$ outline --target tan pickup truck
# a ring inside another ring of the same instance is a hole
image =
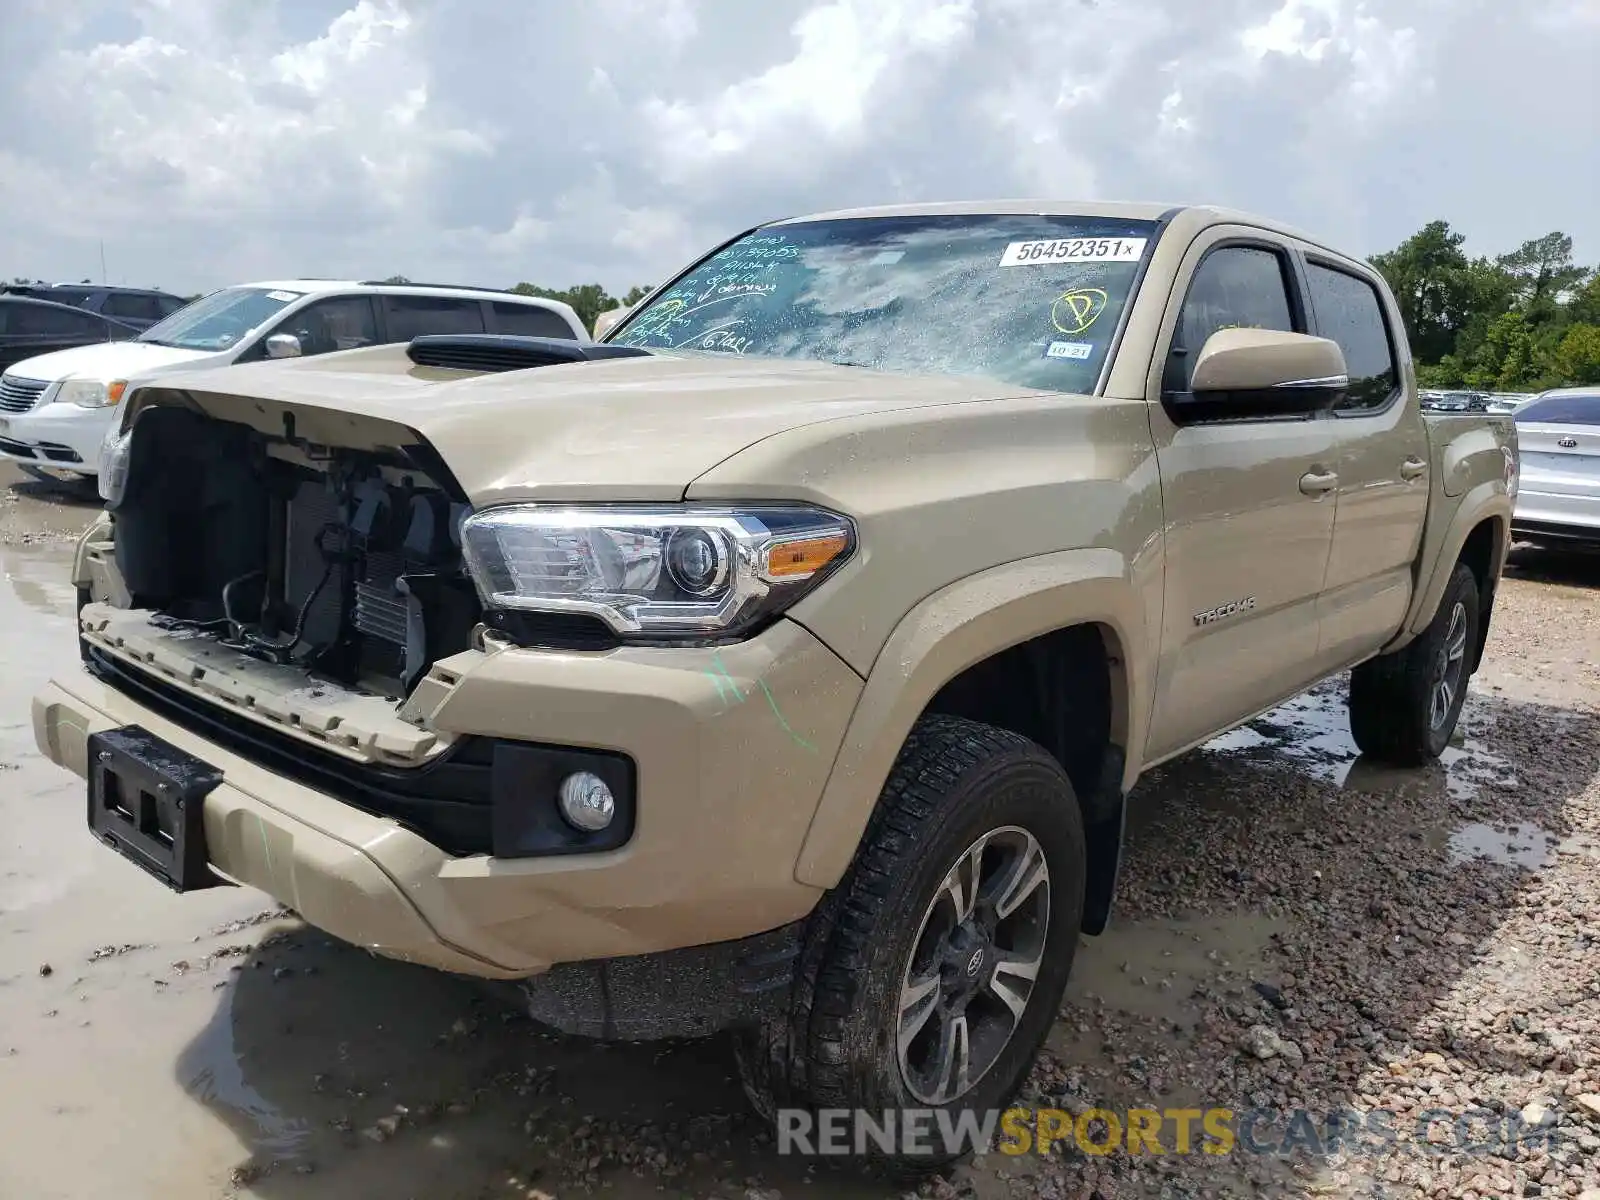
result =
[[[1482,649],[1504,557],[1517,473],[1509,418],[1421,413],[1407,344],[1391,294],[1366,263],[1277,224],[1212,208],[1020,203],[886,207],[774,222],[734,238],[673,277],[594,344],[469,335],[154,379],[130,389],[101,474],[108,512],[83,538],[76,561],[82,667],[49,683],[33,703],[38,744],[87,780],[89,825],[112,849],[180,891],[237,882],[268,892],[320,928],[389,956],[469,975],[525,980],[534,1015],[570,1032],[626,1039],[733,1029],[747,1089],[759,1107],[993,1110],[1014,1095],[1056,1014],[1080,934],[1106,930],[1122,846],[1124,798],[1141,773],[1346,670],[1354,739],[1374,759],[1423,765],[1446,747]]]

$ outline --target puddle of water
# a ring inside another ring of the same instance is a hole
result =
[[[1467,736],[1460,747],[1449,746],[1441,756],[1440,761],[1446,772],[1446,785],[1452,797],[1463,800],[1472,798],[1486,787],[1515,787],[1519,782],[1510,764],[1503,758],[1491,752],[1475,739]]]
[[[1247,980],[1260,970],[1272,935],[1283,928],[1282,923],[1267,916],[1249,914],[1196,920],[1165,919],[1118,924],[1104,936],[1083,940],[1077,953],[1067,995],[1068,1005],[1086,1005],[1095,996],[1109,1007],[1148,1020],[1181,1021],[1194,1010],[1193,994],[1197,988],[1211,985],[1222,979]]]
[[[1204,749],[1219,752],[1230,752],[1248,750],[1277,745],[1275,741],[1246,724],[1216,738],[1205,744]]]
[[[235,1044],[232,999],[236,988],[230,984],[206,1028],[185,1051],[178,1065],[179,1083],[197,1100],[232,1113],[240,1125],[251,1131],[248,1140],[256,1153],[279,1158],[293,1158],[308,1142],[309,1132],[303,1121],[288,1117],[266,1099],[248,1079]]]
[[[0,774],[0,828],[29,831],[31,835],[0,844],[0,914],[14,914],[43,905],[63,895],[93,863],[89,839],[62,848],[52,835],[82,829],[80,782],[42,758],[35,745],[29,712],[32,695],[57,668],[70,667],[76,656],[71,623],[76,594],[69,581],[73,546],[65,540],[0,547],[0,625],[7,633],[0,641]]]
[[[1429,769],[1405,770],[1386,767],[1363,759],[1349,731],[1345,688],[1342,682],[1325,683],[1201,747],[1205,753],[1275,758],[1290,762],[1304,773],[1339,787],[1350,787],[1365,791],[1401,788],[1428,778]],[[1470,799],[1486,787],[1514,787],[1519,783],[1509,763],[1468,735],[1457,745],[1448,746],[1439,759],[1446,789],[1454,799]],[[1461,728],[1468,729],[1473,699],[1470,693]]]
[[[1483,858],[1499,864],[1535,870],[1546,866],[1554,858],[1559,838],[1547,831],[1529,824],[1515,823],[1500,827],[1482,823],[1468,823],[1452,831],[1445,837],[1436,834],[1433,840],[1436,848],[1441,840],[1453,866]]]

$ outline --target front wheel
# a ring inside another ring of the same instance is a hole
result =
[[[1352,673],[1349,697],[1350,728],[1359,750],[1375,759],[1398,766],[1419,766],[1438,758],[1448,744],[1459,718],[1471,673],[1470,662],[1479,632],[1480,600],[1477,579],[1466,565],[1457,563],[1435,615],[1426,630],[1401,649],[1358,665]]]
[[[918,723],[897,761],[854,865],[839,886],[810,987],[801,979],[809,1003],[796,1010],[803,1027],[785,1029],[783,1039],[805,1059],[786,1081],[787,1101],[815,1109],[849,1109],[877,1123],[897,1121],[900,1135],[893,1152],[869,1143],[868,1152],[904,1167],[933,1168],[960,1157],[974,1145],[942,1142],[940,1133],[1002,1109],[1020,1089],[1057,1014],[1077,945],[1084,903],[1085,843],[1080,811],[1071,784],[1055,759],[1030,739],[970,720],[935,715]],[[741,1073],[759,1108],[774,1112],[772,1059],[746,1040]],[[923,1141],[908,1139],[908,1110],[923,1110]]]

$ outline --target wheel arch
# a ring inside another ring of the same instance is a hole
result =
[[[1481,613],[1479,640],[1474,650],[1473,670],[1477,667],[1487,635],[1490,613],[1509,546],[1509,534],[1512,504],[1502,482],[1489,480],[1465,493],[1442,533],[1424,538],[1421,579],[1400,634],[1384,650],[1395,650],[1422,632],[1434,617],[1456,564],[1464,561],[1478,577]]]
[[[959,581],[928,597],[902,619],[876,657],[796,863],[798,881],[829,889],[844,876],[903,744],[915,722],[929,711],[972,717],[1033,737],[1059,759],[1079,794],[1093,863],[1110,878],[1090,880],[1084,927],[1098,933],[1109,910],[1122,831],[1122,797],[1133,781],[1146,730],[1151,662],[1142,603],[1125,557],[1109,549],[1067,551],[997,567]]]

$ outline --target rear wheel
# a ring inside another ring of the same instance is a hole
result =
[[[969,1109],[980,1125],[988,1112],[1003,1108],[1020,1088],[1057,1013],[1076,949],[1084,902],[1085,848],[1079,806],[1060,764],[1038,745],[1018,735],[965,719],[937,716],[920,721],[898,759],[856,861],[831,898],[797,988],[801,999],[785,1028],[740,1037],[741,1077],[757,1106],[770,1118],[778,1107],[861,1109],[875,1121],[907,1109],[948,1110],[951,1129]],[[971,1145],[943,1145],[936,1134],[946,1121],[934,1119],[925,1145],[899,1144],[891,1154],[867,1142],[870,1152],[901,1167],[935,1168],[963,1155]]]
[[[1403,766],[1418,766],[1438,758],[1448,744],[1458,721],[1471,673],[1470,662],[1479,629],[1480,599],[1476,578],[1467,566],[1457,563],[1436,614],[1424,632],[1399,650],[1362,663],[1352,673],[1349,698],[1350,728],[1359,750],[1380,761]]]

